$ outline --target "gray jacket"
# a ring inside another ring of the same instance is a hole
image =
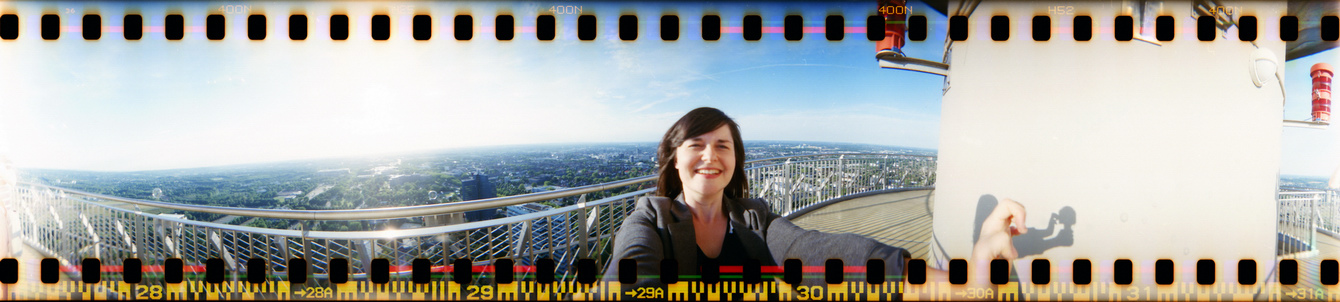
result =
[[[771,212],[765,201],[758,199],[724,199],[723,208],[749,256],[760,261],[761,266],[776,266],[788,259],[800,259],[803,266],[822,266],[827,259],[842,259],[844,266],[864,266],[869,259],[883,259],[885,263],[885,276],[903,276],[904,259],[911,257],[905,249],[887,245],[862,236],[851,234],[833,234],[801,229],[782,217]],[[661,259],[676,259],[680,275],[697,274],[697,248],[691,210],[682,200],[663,197],[645,197],[639,199],[633,212],[627,216],[614,240],[613,255],[603,275],[605,281],[618,282],[619,259],[634,259],[637,264],[637,275],[659,276]],[[636,283],[622,286],[625,292],[632,288],[648,286],[663,286],[658,277],[638,279]],[[806,278],[802,285],[823,285],[823,278]],[[901,278],[886,278],[885,282],[900,282]],[[864,275],[857,280],[846,281],[865,281]]]

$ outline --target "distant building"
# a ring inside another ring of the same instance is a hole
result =
[[[567,189],[564,187],[550,185],[546,185],[548,186],[536,186],[527,188],[529,193],[534,193],[551,191],[563,189]]]
[[[458,224],[467,222],[463,214],[464,213],[450,213],[424,217],[424,226],[429,227]]]
[[[552,207],[545,205],[537,203],[529,203],[527,204],[509,206],[505,208],[505,216],[509,217],[522,215],[544,211],[551,210]]]
[[[481,174],[473,174],[472,179],[462,180],[461,195],[463,201],[493,198],[497,196],[495,187],[489,180],[488,176]],[[497,210],[495,209],[480,210],[467,212],[465,217],[469,221],[478,221],[496,218]]]
[[[294,199],[298,197],[299,195],[303,194],[303,191],[299,190],[295,190],[297,191],[282,191],[277,193],[277,197],[279,197],[285,199]]]
[[[342,176],[346,175],[351,174],[351,170],[348,168],[341,168],[339,169],[326,169],[317,171],[317,176]]]

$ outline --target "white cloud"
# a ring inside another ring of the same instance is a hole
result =
[[[206,69],[188,64],[196,56],[173,52],[139,54],[159,57],[149,66],[109,66],[118,77],[73,77],[45,72],[39,59],[22,62],[11,56],[2,59],[31,77],[10,82],[3,88],[22,105],[6,104],[6,108],[19,108],[18,118],[6,122],[25,134],[11,137],[15,161],[30,167],[108,170],[159,169],[472,146],[566,142],[655,141],[676,117],[651,109],[664,102],[693,96],[688,86],[701,67],[692,56],[648,47],[612,43],[606,54],[615,60],[578,60],[568,56],[535,54],[531,45],[492,46],[421,44],[391,44],[350,44],[337,47],[271,47],[259,52],[247,44],[217,46],[210,55],[217,65]],[[41,117],[42,112],[69,113],[48,98],[73,103],[75,107],[104,103],[133,109],[90,113],[96,120]],[[83,85],[97,81],[103,88],[96,97],[68,91],[37,90],[57,85]],[[55,125],[49,129],[32,129],[38,125]],[[585,51],[579,48],[558,48],[570,52]]]
[[[472,146],[569,142],[656,141],[687,109],[705,104],[728,106],[755,104],[757,100],[714,100],[704,87],[740,73],[781,66],[845,67],[849,66],[780,62],[719,72],[721,48],[706,49],[687,43],[666,44],[651,38],[635,42],[515,41],[507,43],[475,43],[394,41],[337,43],[315,39],[301,43],[181,41],[169,47],[147,41],[144,49],[118,51],[113,55],[65,56],[43,43],[17,43],[0,56],[0,64],[18,72],[0,73],[0,119],[16,164],[28,167],[109,170],[159,169]],[[739,120],[749,140],[777,139],[855,142],[932,148],[937,144],[938,118],[897,107],[867,105],[811,111],[758,108],[748,112],[729,112]],[[766,62],[767,47],[745,47],[729,54]],[[61,44],[68,50],[88,51],[86,44]],[[62,62],[66,69],[50,69],[50,62]],[[61,71],[81,70],[77,78]],[[59,89],[83,85],[83,90]]]

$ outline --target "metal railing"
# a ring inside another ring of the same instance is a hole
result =
[[[935,169],[935,157],[903,155],[857,154],[837,154],[827,157],[801,156],[780,157],[751,161],[745,166],[750,182],[750,196],[769,201],[773,211],[784,216],[827,200],[849,195],[892,188],[925,187],[934,185]]]
[[[1334,233],[1340,234],[1340,199],[1336,199],[1340,196],[1336,190],[1324,190],[1320,191],[1312,190],[1312,197],[1317,200],[1316,209],[1316,214],[1319,218],[1317,228]]]
[[[1316,250],[1316,239],[1319,231],[1329,232],[1333,234],[1340,233],[1340,206],[1337,202],[1337,191],[1295,187],[1281,187],[1278,195],[1277,254],[1282,255],[1311,252]]]
[[[352,279],[366,278],[372,259],[388,259],[392,266],[409,265],[414,258],[428,259],[433,267],[447,267],[456,259],[471,259],[475,265],[487,265],[498,259],[511,258],[519,265],[531,265],[533,261],[544,257],[555,260],[559,280],[571,280],[576,271],[569,268],[578,258],[593,258],[603,267],[618,229],[638,198],[655,193],[648,183],[654,180],[653,175],[602,184],[539,193],[446,204],[362,210],[282,210],[231,208],[168,203],[103,195],[22,182],[16,189],[18,198],[12,206],[22,225],[20,233],[28,245],[59,260],[64,265],[73,265],[85,257],[102,258],[104,266],[120,265],[124,258],[140,258],[144,265],[161,265],[166,258],[180,258],[187,266],[203,264],[209,258],[223,259],[233,281],[246,272],[248,259],[264,259],[269,280],[284,280],[289,258],[307,259],[308,271],[318,280],[325,280],[330,259],[347,259]],[[851,153],[792,156],[746,161],[752,196],[766,199],[777,213],[784,215],[841,196],[887,189],[911,187],[929,187],[934,185],[935,157],[904,155]],[[199,221],[155,213],[168,209],[256,217],[296,220],[292,229],[263,228]],[[448,224],[449,217],[468,211],[521,205],[539,201],[572,203],[556,209],[482,221]],[[412,221],[425,227],[368,231],[317,231],[312,228],[326,220],[360,220],[372,223],[397,220]],[[490,273],[477,273],[476,279],[491,279]],[[588,196],[608,196],[588,202]]]

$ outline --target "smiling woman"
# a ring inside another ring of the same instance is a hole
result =
[[[738,125],[720,110],[705,107],[692,110],[681,118],[665,133],[658,149],[658,171],[657,196],[638,200],[635,210],[625,221],[615,239],[613,257],[605,274],[607,280],[617,279],[621,268],[619,260],[630,259],[635,262],[636,275],[657,275],[662,273],[661,259],[674,259],[678,265],[666,268],[681,276],[702,275],[699,265],[742,266],[752,263],[762,266],[775,266],[787,259],[795,258],[807,263],[818,263],[829,258],[840,258],[849,263],[864,263],[868,259],[882,259],[889,263],[887,274],[901,274],[907,251],[851,234],[836,235],[803,230],[770,211],[766,201],[748,198],[748,182],[743,169],[745,153]],[[659,278],[639,278],[634,287],[661,286]],[[843,247],[839,250],[816,249],[815,246]]]
[[[744,198],[747,194],[747,177],[732,177],[736,175],[744,175],[743,166],[736,160],[744,158],[743,143],[739,136],[738,126],[718,109],[700,108],[687,113],[664,137],[658,151],[658,162],[673,162],[673,165],[662,165],[659,172],[658,187],[661,196],[685,195],[683,199],[692,211],[699,257],[726,260],[726,265],[741,265],[744,256],[739,249],[729,250],[727,255],[722,255],[722,248],[729,243],[733,246],[738,246],[739,240],[734,236],[728,236],[729,220],[722,210],[723,197],[734,199]],[[714,126],[714,130],[702,133]]]
[[[882,259],[886,261],[887,274],[902,274],[906,250],[882,244],[870,239],[850,234],[829,234],[801,229],[770,211],[766,201],[748,198],[748,182],[741,163],[746,159],[738,124],[719,110],[705,107],[692,110],[676,122],[665,134],[658,149],[658,173],[657,196],[638,200],[635,210],[625,221],[615,239],[613,257],[604,275],[610,281],[618,279],[621,259],[629,259],[635,262],[636,275],[661,275],[661,260],[674,259],[678,265],[666,268],[681,276],[701,275],[699,265],[711,263],[723,266],[741,266],[751,263],[763,266],[776,266],[784,260],[794,258],[809,263],[817,263],[830,258],[840,258],[849,263],[864,263],[868,259]],[[634,287],[661,286],[660,278],[638,278]],[[821,249],[814,246],[841,247],[841,250]]]
[[[814,266],[831,259],[840,259],[845,263],[861,265],[872,259],[884,260],[885,276],[903,276],[906,262],[910,256],[906,250],[853,234],[832,234],[802,229],[771,211],[765,200],[748,198],[748,181],[743,168],[745,153],[738,125],[721,110],[704,107],[692,110],[681,118],[665,133],[658,148],[657,196],[638,199],[635,210],[625,220],[614,240],[613,255],[603,277],[608,281],[619,280],[620,270],[636,270],[635,288],[664,286],[659,278],[652,277],[663,273],[684,276],[702,276],[702,266],[776,266],[788,259],[800,259],[804,265]],[[982,226],[982,236],[974,250],[973,262],[982,262],[995,258],[1013,258],[1016,253],[1009,237],[1024,232],[1009,227],[1010,223],[1022,226],[1023,206],[1004,199]],[[930,269],[928,280],[947,280],[945,272]],[[822,279],[808,277],[801,282],[805,285],[822,285]],[[674,266],[662,266],[662,260],[674,260]],[[632,266],[625,266],[626,260],[634,261]]]

